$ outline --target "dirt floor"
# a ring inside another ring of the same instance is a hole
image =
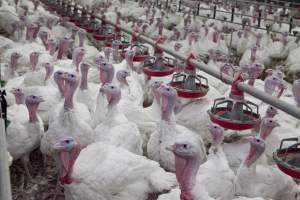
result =
[[[43,158],[41,153],[38,149],[31,153],[30,161],[31,165],[29,168],[32,178],[32,180],[28,179],[22,164],[19,160],[14,162],[10,168],[11,172],[11,180],[12,188],[13,200],[53,200],[56,190],[57,174],[55,166],[53,161],[47,159],[47,164],[45,167],[43,163]],[[62,196],[57,196],[56,200],[63,200],[66,199]]]

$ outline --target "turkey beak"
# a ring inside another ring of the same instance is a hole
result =
[[[40,102],[45,102],[45,99],[44,101],[43,97],[40,96],[40,98],[39,96]]]
[[[64,148],[62,144],[59,142],[55,144],[53,145],[55,146],[53,146],[55,150],[62,150]]]
[[[170,146],[168,146],[167,145],[166,150],[173,152],[174,152],[175,148],[175,144],[174,144]]]
[[[275,127],[280,127],[280,124],[277,122],[275,122]]]
[[[68,75],[67,71],[66,73],[65,71],[63,74],[63,79],[66,79]]]

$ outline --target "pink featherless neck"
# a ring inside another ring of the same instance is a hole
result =
[[[74,164],[81,150],[81,148],[79,144],[76,144],[70,152],[61,152],[60,154],[60,158],[62,163],[62,169],[59,180],[62,185],[69,184],[71,184],[73,180],[72,180],[71,176],[73,169]]]
[[[194,200],[193,198],[192,191],[194,187],[196,180],[197,174],[201,161],[199,156],[187,158],[183,158],[175,154],[175,160],[176,176],[181,192],[180,199],[183,200]]]

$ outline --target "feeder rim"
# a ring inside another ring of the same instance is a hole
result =
[[[210,115],[208,116],[215,118],[219,120],[233,123],[244,124],[256,124],[256,122],[261,118],[255,118],[252,122],[254,123],[249,123],[252,121],[244,121],[244,122],[239,120],[235,120],[223,118],[215,115],[216,114],[212,112],[212,110],[213,108],[210,109],[206,112]],[[257,116],[257,114],[251,114],[252,116],[255,115]]]

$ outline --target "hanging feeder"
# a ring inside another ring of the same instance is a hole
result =
[[[101,20],[102,22],[101,26],[98,30],[94,32],[93,36],[95,40],[100,41],[113,40],[114,38],[114,30],[113,28],[108,26],[105,21],[105,16],[103,16]]]
[[[155,77],[160,77],[167,76],[173,74],[174,70],[174,60],[170,59],[172,58],[164,57],[157,57],[147,56],[144,62],[143,70],[144,74],[145,74],[150,77],[152,76]]]
[[[178,97],[179,96],[185,98],[199,98],[204,96],[208,93],[209,89],[208,82],[207,78],[204,77],[200,75],[196,74],[196,69],[189,60],[194,59],[196,58],[191,54],[188,58],[186,62],[186,67],[185,72],[181,72],[173,75],[173,77],[170,83],[168,84],[170,85],[177,90]]]
[[[125,35],[122,35],[118,37],[119,39],[116,40],[115,38],[118,38],[115,35],[114,39],[108,40],[106,40],[105,45],[107,47],[113,47],[113,44],[117,42],[119,43],[118,45],[119,49],[124,49],[129,47],[130,46],[129,37]]]
[[[122,57],[125,58],[125,55],[127,51],[132,51],[132,49],[135,53],[133,57],[133,62],[143,62],[149,55],[149,48],[147,46],[140,44],[139,44],[138,40],[137,33],[133,32],[131,38],[131,43],[129,47],[130,48],[124,49],[121,53]]]
[[[273,158],[279,169],[284,173],[297,180],[300,180],[300,142],[299,138],[286,138],[288,139],[283,139],[281,142],[280,147],[277,151],[273,153]],[[296,142],[296,143],[290,146],[283,148],[283,144],[286,142]]]
[[[74,20],[76,21],[74,22],[76,26],[77,26],[84,29],[87,27],[88,27],[89,23],[89,18],[87,10],[84,8],[82,9],[81,10],[81,14],[78,20]]]
[[[136,45],[131,45],[130,44],[129,49],[134,51],[135,53],[134,57],[133,58],[133,62],[143,62],[149,55],[149,48],[147,46],[140,44],[134,44]],[[128,50],[128,47],[127,49],[123,49],[123,51],[121,53],[122,57],[125,58],[125,55]]]
[[[93,33],[97,31],[98,29],[98,23],[94,14],[95,13],[91,13],[89,24],[86,28],[85,26],[85,30],[89,33]]]
[[[238,84],[244,81],[246,74],[240,73],[235,79],[232,84],[230,96],[226,98],[219,98],[214,101],[214,105],[208,112],[209,115],[212,122],[218,124],[226,129],[237,130],[243,130],[252,129],[257,123],[260,119],[260,117],[257,105],[251,102],[244,99],[244,92],[238,89]]]
[[[67,5],[65,1],[62,1],[61,5],[58,6],[60,7],[58,7],[56,12],[58,12],[56,13],[62,17],[65,17],[67,10]]]
[[[47,4],[47,5],[49,12],[55,12],[57,9],[59,5],[59,2],[54,0],[50,0],[52,1],[48,1]]]
[[[75,25],[79,23],[81,16],[79,12],[79,9],[76,3],[73,8],[73,12],[72,13],[69,21],[75,24]]]

